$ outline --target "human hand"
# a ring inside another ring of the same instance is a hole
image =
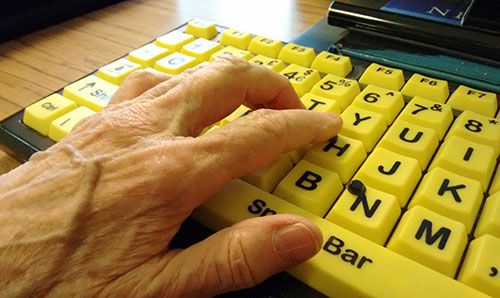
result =
[[[189,214],[230,180],[254,172],[270,163],[281,154],[310,144],[326,141],[340,130],[341,120],[337,115],[304,110],[295,92],[286,78],[262,67],[234,58],[224,58],[174,77],[150,71],[136,71],[123,84],[105,109],[79,123],[69,135],[47,151],[34,155],[28,163],[0,178],[0,271],[0,295],[37,296],[86,296],[189,297],[208,296],[252,286],[273,274],[306,260],[318,251],[322,241],[319,229],[307,219],[293,215],[276,215],[250,219],[218,232],[205,240],[184,250],[169,249],[169,243]],[[242,103],[258,110],[201,136],[199,131],[228,115]]]

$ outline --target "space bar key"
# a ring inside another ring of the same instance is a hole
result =
[[[386,248],[357,235],[331,222],[325,220],[247,183],[238,179],[232,181],[208,201],[196,209],[193,215],[195,219],[213,230],[218,230],[248,218],[271,214],[287,213],[300,215],[310,219],[318,225],[323,234],[323,245],[319,253],[309,260],[290,269],[288,273],[325,295],[331,297],[435,297],[490,297],[457,281],[398,254]]]

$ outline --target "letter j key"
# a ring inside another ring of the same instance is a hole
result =
[[[422,174],[417,160],[413,158],[398,154],[384,148],[376,147],[355,176],[354,179],[362,181],[367,185],[385,192],[395,195],[401,207],[405,206],[409,198],[416,186]]]

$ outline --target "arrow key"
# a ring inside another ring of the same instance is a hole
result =
[[[90,75],[65,87],[63,92],[63,96],[72,100],[80,106],[85,106],[97,112],[107,105],[112,96],[118,88],[118,86],[108,82],[93,75]]]

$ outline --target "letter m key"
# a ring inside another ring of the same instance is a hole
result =
[[[432,222],[426,219],[424,219],[421,224],[415,236],[416,240],[420,240],[425,232],[425,242],[429,245],[433,245],[438,239],[439,241],[438,248],[443,251],[449,238],[451,230],[442,226],[437,232],[433,234],[432,227]]]

